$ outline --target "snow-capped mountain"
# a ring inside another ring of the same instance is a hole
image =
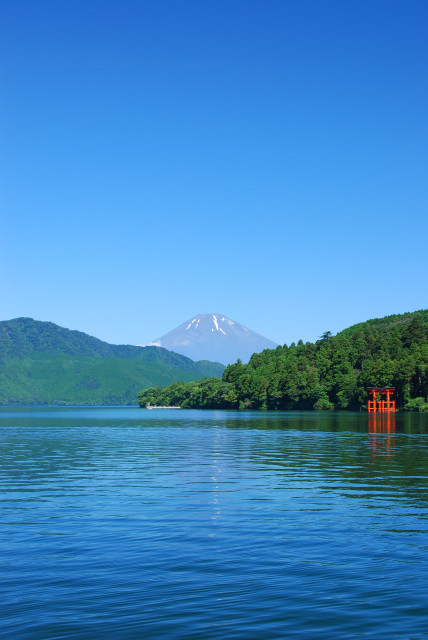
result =
[[[277,344],[255,332],[221,314],[199,314],[153,342],[149,345],[162,347],[188,357],[194,360],[208,360],[225,364],[235,363],[238,358],[246,364],[253,353],[262,351],[267,348],[275,348]]]

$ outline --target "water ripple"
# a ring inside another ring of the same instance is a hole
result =
[[[28,639],[198,639],[361,638],[397,640],[428,638],[427,595],[428,417],[396,415],[390,424],[373,424],[362,414],[321,414],[205,412],[149,412],[131,408],[0,409],[0,494],[1,510],[0,551],[2,611],[0,629],[3,638]]]

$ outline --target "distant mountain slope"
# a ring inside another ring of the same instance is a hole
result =
[[[265,337],[232,320],[221,314],[199,314],[158,339],[150,344],[163,347],[171,351],[182,354],[195,360],[204,359],[227,364],[232,363],[239,359],[243,362],[247,362],[253,353],[259,352],[267,348],[275,348],[277,344]]]
[[[221,376],[224,367],[220,364],[206,361],[196,362],[176,353],[154,347],[139,347],[128,345],[112,345],[82,332],[66,329],[49,322],[42,322],[27,318],[18,318],[13,320],[0,322],[0,405],[45,404],[83,404],[92,405],[115,404],[136,404],[137,393],[144,387],[164,385],[177,381],[189,381],[201,379],[208,376]]]

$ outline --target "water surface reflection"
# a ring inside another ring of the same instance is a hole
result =
[[[426,609],[428,460],[428,416],[405,414],[370,416],[366,414],[164,411],[144,411],[132,408],[0,409],[1,595],[3,606],[0,627],[3,638],[73,638],[236,639],[316,638],[428,638]]]

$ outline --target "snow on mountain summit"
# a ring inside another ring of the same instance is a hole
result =
[[[275,348],[277,344],[261,335],[219,313],[213,314],[200,314],[183,323],[175,329],[154,341],[150,345],[163,347],[167,349],[187,356],[194,360],[210,360],[227,364],[235,362],[239,358],[243,362],[247,362],[253,353],[262,351],[267,348]]]

